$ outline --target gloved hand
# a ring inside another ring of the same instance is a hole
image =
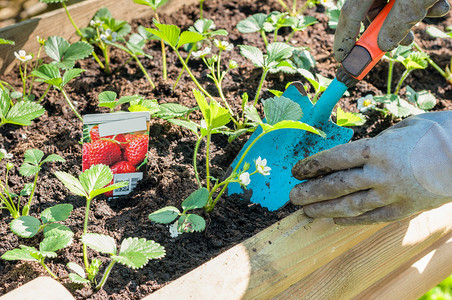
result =
[[[392,221],[404,218],[416,213],[437,207],[452,200],[452,111],[426,113],[405,119],[394,126],[384,131],[374,138],[365,139],[334,147],[299,161],[292,169],[293,176],[300,180],[307,180],[295,186],[290,193],[291,202],[297,205],[303,205],[305,214],[313,218],[333,218],[337,224],[346,225],[379,223]]]
[[[410,29],[419,22],[426,17],[437,17],[444,16],[448,12],[450,7],[447,0],[396,0],[384,23],[378,36],[378,45],[380,49],[386,52],[395,49],[400,42],[403,45],[408,45],[413,41],[414,37]],[[354,45],[360,29],[361,23],[367,15],[371,21],[385,5],[387,0],[347,0],[342,8],[335,35],[333,50],[335,57],[338,62],[342,62],[351,50]]]

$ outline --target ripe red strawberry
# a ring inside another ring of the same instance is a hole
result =
[[[99,130],[98,125],[95,125],[95,126],[91,128],[90,133],[91,141],[93,142],[97,141],[100,137],[99,134]]]
[[[120,161],[115,164],[110,168],[113,174],[131,173],[136,172],[136,168],[130,162],[126,161]],[[108,197],[112,197],[113,195],[113,190],[105,193],[104,194]],[[112,180],[109,185],[113,184],[114,181]]]
[[[89,148],[87,148],[87,154],[89,161],[90,165],[101,164],[109,165],[110,166],[117,162],[121,159],[121,150],[118,144],[114,142],[107,140],[98,140],[95,142],[90,144]]]
[[[90,133],[91,141],[94,142],[100,139],[111,139],[117,141],[121,149],[125,149],[127,145],[128,141],[123,134],[112,135],[101,137],[100,138],[99,132],[99,128],[97,124],[96,126],[92,127],[90,131]]]
[[[142,162],[145,158],[147,153],[148,145],[148,136],[142,135],[141,135],[132,140],[127,146],[124,152],[124,158],[129,161],[132,165],[137,165]]]
[[[91,143],[84,143],[82,149],[82,171],[86,171],[85,170],[90,168],[91,164],[89,158],[89,149],[91,145]]]

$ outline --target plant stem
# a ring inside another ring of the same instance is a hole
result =
[[[36,188],[39,171],[35,174],[34,182],[33,183],[33,187],[29,197],[29,201],[28,202],[24,207],[22,211],[22,215],[24,216],[28,215],[30,207],[31,207],[31,202],[33,198],[34,193]],[[39,168],[41,167],[41,164],[40,163]]]
[[[58,278],[47,266],[44,262],[44,257],[41,261],[40,259],[40,263],[44,268],[54,279],[58,279]]]
[[[296,11],[296,0],[293,0],[292,9],[292,13],[296,13],[297,9]]]
[[[392,60],[390,60],[389,63],[388,71],[387,86],[387,94],[391,94],[392,81],[393,69],[394,65],[394,61]]]
[[[275,31],[274,32],[274,42],[277,42],[277,38],[279,27],[276,27]]]
[[[39,98],[38,103],[40,103],[47,94],[49,91],[51,87],[51,85],[48,85],[48,86],[43,95]]]
[[[210,156],[210,151],[211,133],[209,128],[209,131],[207,135],[206,148],[206,187],[209,192],[210,192],[210,159],[209,154]]]
[[[162,62],[163,66],[162,67],[163,75],[163,79],[166,80],[167,80],[167,70],[166,53],[166,49],[165,44],[163,39],[161,39]],[[158,13],[154,9],[155,19],[156,19],[158,23],[160,23]]]
[[[267,47],[268,47],[268,43],[269,44],[264,30],[260,30],[260,32],[266,46]]]
[[[137,56],[135,54],[133,57],[136,61],[143,73],[149,82],[152,88],[154,89],[155,87],[155,85],[149,75],[144,67],[141,63]]]
[[[286,40],[286,44],[288,44],[295,33],[297,31],[293,30],[292,31],[289,35]]]
[[[23,75],[23,96],[27,95],[26,94],[26,89],[27,69],[28,62],[29,61],[25,62],[24,66]]]
[[[281,0],[278,0],[278,1],[284,9],[288,12],[290,12],[290,10],[288,6]]]
[[[185,68],[186,67],[183,67],[178,76],[176,81],[175,82],[174,86],[173,84],[173,89],[175,89],[184,72]],[[187,64],[192,52],[193,52],[194,47],[191,47],[191,48],[185,61],[186,65]]]
[[[259,98],[260,94],[263,84],[264,81],[267,75],[268,71],[268,69],[264,69],[263,73],[262,74],[260,82],[256,93],[253,105],[255,107]]]
[[[91,201],[91,199],[87,199],[86,207],[85,212],[85,216],[84,225],[83,234],[86,234],[87,232],[88,227],[89,213]],[[83,255],[85,267],[86,271],[87,270],[91,267],[90,266],[88,259],[87,252],[87,248],[86,244],[83,244]]]
[[[71,16],[65,3],[66,2],[61,2],[62,5],[65,10],[66,14],[68,17],[71,23],[75,29],[78,35],[80,36],[81,40],[88,43],[88,42],[83,36],[83,35],[78,27],[75,23]],[[105,68],[104,66],[97,55],[93,49],[92,53],[91,53],[96,61],[102,69],[106,69]]]
[[[103,276],[102,277],[101,281],[99,283],[95,288],[95,290],[98,290],[102,288],[106,281],[112,269],[115,264],[115,261],[111,261],[107,268],[106,269]]]
[[[426,59],[428,61],[430,65],[438,71],[448,82],[452,83],[452,75],[448,75],[441,67],[439,67],[428,55]],[[413,44],[417,50],[423,53],[427,53],[421,49],[419,45],[415,42]],[[451,59],[451,64],[452,62],[452,57]]]
[[[81,116],[77,111],[73,105],[70,99],[67,95],[63,88],[61,88],[61,91],[64,97],[71,108],[77,117],[83,122],[83,118]]]
[[[200,19],[203,19],[203,4],[204,0],[200,0]]]
[[[410,70],[406,69],[402,75],[398,83],[394,94],[397,95],[398,95],[399,92],[401,88],[403,81],[406,79],[410,72]]]
[[[199,178],[199,174],[197,168],[197,155],[199,147],[200,144],[202,140],[202,136],[200,137],[199,137],[196,143],[194,151],[193,159],[193,163],[194,167],[195,177],[197,181],[199,188],[202,188],[202,186],[201,182]]]
[[[104,69],[107,74],[110,74],[110,66],[109,68],[110,62],[109,53],[109,49],[108,45],[104,45],[104,47],[102,47],[102,49],[105,61],[105,67]]]
[[[212,100],[215,100],[200,84],[194,76],[192,72],[190,70],[185,62],[176,48],[173,48],[173,49],[184,67],[187,71],[190,77],[198,88],[199,89],[209,98]]]

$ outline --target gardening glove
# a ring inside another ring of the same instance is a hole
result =
[[[297,205],[303,205],[306,215],[313,218],[334,218],[335,223],[345,225],[380,223],[401,219],[416,213],[437,207],[452,200],[452,111],[426,113],[405,119],[373,138],[365,139],[334,147],[299,161],[292,169],[293,176],[300,180],[307,180],[295,186],[290,193],[290,201]]]
[[[395,49],[399,43],[403,45],[409,45],[413,41],[414,36],[410,29],[415,25],[426,17],[441,17],[448,13],[450,7],[447,0],[396,0],[384,23],[378,36],[378,45],[380,49],[386,52]],[[347,0],[343,6],[341,12],[336,30],[333,49],[335,57],[338,62],[342,62],[352,49],[358,36],[362,21],[367,16],[371,21],[386,4],[387,0]]]

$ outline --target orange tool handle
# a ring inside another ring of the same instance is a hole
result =
[[[378,47],[377,38],[383,24],[387,16],[396,0],[391,0],[379,13],[355,44],[349,55],[344,60],[341,65],[341,66],[349,75],[358,80],[362,80],[364,77],[375,65],[382,57],[386,53]]]

